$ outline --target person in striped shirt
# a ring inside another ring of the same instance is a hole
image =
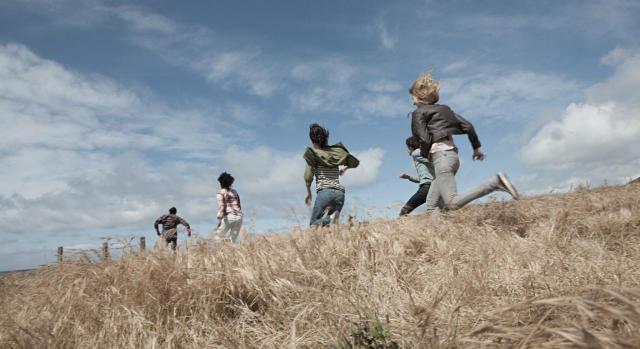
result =
[[[218,223],[216,229],[219,237],[223,239],[228,239],[235,243],[239,235],[242,224],[243,213],[242,212],[240,198],[236,190],[231,187],[234,182],[234,177],[224,171],[218,178],[221,188],[217,193],[216,197],[218,204],[218,210],[217,215]]]
[[[340,212],[344,206],[345,188],[340,183],[339,177],[349,168],[356,168],[359,164],[359,160],[349,153],[347,149],[340,143],[333,145],[328,145],[329,131],[316,123],[310,125],[309,136],[313,146],[307,148],[303,156],[307,164],[304,176],[306,188],[305,204],[311,205],[312,198],[311,185],[315,177],[317,193],[310,220],[310,226],[326,226],[332,223],[338,223]]]

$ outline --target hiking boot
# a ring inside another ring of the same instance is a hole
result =
[[[497,176],[498,178],[499,184],[503,190],[509,193],[513,198],[513,199],[517,200],[520,199],[519,194],[505,173],[501,172],[498,172]]]

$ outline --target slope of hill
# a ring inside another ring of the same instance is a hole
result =
[[[0,277],[0,347],[5,348],[450,348],[640,348],[640,183],[623,186],[578,190],[570,194],[535,197],[515,202],[498,202],[473,206],[436,218],[419,215],[401,219],[312,231],[294,231],[287,235],[255,238],[238,245],[210,246],[204,240],[178,257],[156,252],[137,253],[121,260],[107,262],[73,261],[20,276]]]

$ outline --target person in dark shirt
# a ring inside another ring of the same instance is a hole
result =
[[[172,250],[176,251],[177,245],[177,226],[180,224],[184,225],[186,228],[188,236],[191,236],[191,230],[189,225],[187,221],[177,215],[177,210],[174,206],[169,209],[169,214],[165,214],[161,216],[155,221],[154,226],[158,236],[162,236],[165,241],[166,245],[171,245]],[[158,227],[161,223],[163,227],[162,233],[161,234]]]

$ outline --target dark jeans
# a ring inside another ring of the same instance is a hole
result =
[[[310,222],[310,226],[317,225],[325,226],[330,224],[331,220],[331,215],[336,212],[340,212],[344,206],[345,193],[340,190],[329,188],[325,188],[317,192],[315,203],[312,212]]]
[[[176,250],[177,246],[177,237],[172,237],[174,238],[166,238],[165,241],[167,245],[171,247],[172,250]]]
[[[407,201],[400,211],[400,215],[406,215],[412,212],[413,210],[426,203],[426,199],[428,194],[431,183],[425,183],[420,185],[418,189],[414,195]]]

